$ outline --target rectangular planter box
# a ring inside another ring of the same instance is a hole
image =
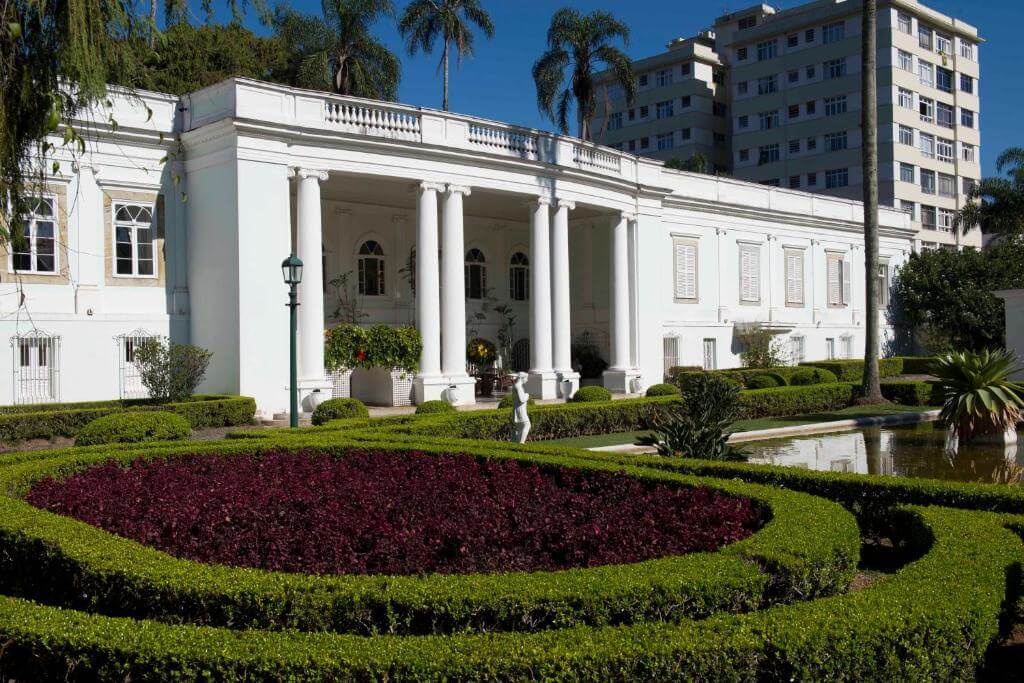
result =
[[[332,394],[331,398],[351,398],[351,378],[353,373],[352,369],[327,373],[328,378],[332,381]]]
[[[357,369],[351,372],[351,397],[358,399],[367,405],[378,406],[408,406],[413,405],[413,384],[414,374],[401,370],[379,368]]]

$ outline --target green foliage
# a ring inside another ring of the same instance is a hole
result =
[[[573,367],[579,370],[582,379],[599,379],[608,367],[608,363],[601,357],[600,350],[588,332],[584,332],[573,341],[571,349],[571,362]]]
[[[719,377],[705,375],[688,385],[681,402],[651,408],[647,425],[654,434],[641,436],[638,443],[655,447],[660,455],[719,460],[745,460],[746,456],[741,450],[728,444],[728,428],[737,418],[741,411],[738,388]]]
[[[799,385],[804,386],[811,384],[828,383],[834,383],[838,381],[834,373],[824,369],[786,366],[768,368],[748,368],[708,371],[698,369],[694,371],[685,371],[680,368],[674,375],[674,383],[683,389],[694,378],[709,374],[737,383],[741,387],[750,389],[767,387],[754,386],[761,382],[766,382],[773,386]],[[768,377],[768,380],[759,380],[760,377]]]
[[[830,412],[849,407],[856,394],[854,385],[847,383],[836,383],[807,386],[790,386],[773,389],[751,390],[740,392],[740,402],[743,408],[740,419],[754,419],[764,417],[779,417],[824,412]]]
[[[898,404],[916,406],[937,405],[941,404],[941,395],[939,385],[935,383],[916,381],[882,381],[881,388],[883,397],[887,400]]]
[[[498,405],[499,409],[511,409],[514,405],[514,394],[510,392],[503,396]],[[533,407],[536,403],[534,399],[530,398],[527,403],[528,407]]]
[[[612,393],[605,388],[600,386],[586,386],[578,389],[571,399],[574,403],[602,402],[612,400]]]
[[[801,363],[801,366],[821,369],[835,375],[840,382],[859,382],[863,381],[864,363],[863,359],[847,359],[845,360],[819,361]],[[895,377],[903,373],[902,361],[899,357],[879,359],[879,370],[881,378]]]
[[[417,330],[411,326],[399,327],[391,327],[384,325],[377,325],[367,329],[354,324],[346,324],[333,327],[325,332],[325,366],[331,370],[348,370],[358,368],[395,368],[411,373],[416,371],[422,350],[422,341]]]
[[[457,411],[451,404],[443,400],[430,400],[421,404],[416,407],[415,414],[420,415],[447,414],[456,413]]]
[[[482,369],[495,361],[497,357],[497,350],[494,344],[488,340],[481,338],[476,338],[471,340],[467,344],[467,361],[471,364]]]
[[[941,387],[942,409],[940,419],[951,427],[961,440],[967,441],[977,436],[1000,434],[1015,428],[1024,416],[1024,388],[1009,378],[1020,370],[1015,354],[1002,350],[992,351],[984,350],[977,353],[970,352],[954,353],[938,358],[932,367]]]
[[[834,373],[824,369],[818,368],[797,368],[791,374],[789,378],[789,384],[796,386],[803,386],[826,383],[836,383],[838,380]]]
[[[933,365],[936,359],[936,356],[902,356],[898,358],[902,364],[902,373],[910,375],[927,375],[931,374]]]
[[[930,250],[912,255],[896,274],[892,290],[895,320],[900,325],[917,329],[918,336],[927,338],[930,353],[944,353],[951,350],[978,350],[986,348],[1002,348],[1005,344],[1005,312],[1003,302],[993,295],[992,291],[1024,287],[1024,238],[1008,238],[996,242],[981,250]]]
[[[670,159],[665,162],[665,168],[669,169],[703,174],[710,172],[710,165],[707,157],[703,153],[697,152],[685,160],[674,158]]]
[[[737,329],[735,336],[742,346],[741,361],[745,368],[754,368],[765,369],[786,366],[788,359],[780,339],[771,331],[759,325],[755,325],[747,329]]]
[[[761,389],[774,388],[787,385],[786,380],[782,376],[775,373],[765,373],[752,376],[746,384],[747,388],[752,389]]]
[[[318,426],[323,425],[333,420],[356,418],[369,418],[369,412],[365,404],[355,398],[334,398],[326,401],[317,406],[312,415],[311,420],[313,425]]]
[[[967,196],[967,203],[956,216],[955,227],[966,233],[976,226],[980,226],[984,233],[1008,237],[1019,237],[1024,235],[1024,148],[1012,147],[1003,151],[996,161],[997,172],[1004,175],[982,179],[980,183],[973,185]]]
[[[204,377],[211,358],[212,353],[200,347],[175,343],[165,337],[146,339],[134,349],[134,363],[139,373],[140,380],[154,401],[166,403],[183,401],[192,396]]]
[[[251,424],[256,408],[253,398],[222,396],[194,396],[188,401],[160,405],[147,400],[93,402],[65,404],[46,404],[30,406],[13,406],[0,409],[0,442],[15,442],[30,439],[50,439],[56,437],[74,437],[85,425],[102,416],[129,411],[159,410],[172,412],[182,416],[196,429]]]
[[[135,443],[187,439],[191,432],[191,426],[185,418],[174,413],[162,411],[149,411],[147,412],[130,412],[116,413],[100,417],[87,424],[77,435],[75,441],[75,446],[87,446],[120,443]]]
[[[647,389],[646,394],[647,397],[681,396],[681,392],[679,388],[672,384],[663,383],[653,385]]]
[[[574,104],[580,127],[579,138],[589,141],[593,138],[590,123],[597,111],[598,95],[593,76],[601,70],[597,65],[602,64],[624,90],[627,103],[632,104],[636,96],[637,86],[630,60],[626,54],[610,44],[617,38],[628,47],[629,27],[606,11],[597,9],[587,16],[570,7],[562,7],[553,15],[547,34],[548,49],[533,66],[532,75],[536,87],[538,107],[542,114],[553,120],[563,134],[569,134],[570,112]]]

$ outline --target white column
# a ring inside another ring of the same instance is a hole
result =
[[[419,371],[414,383],[416,403],[440,399],[447,385],[441,373],[441,319],[439,285],[438,203],[436,194],[445,189],[441,183],[423,182],[418,185],[416,260],[416,325],[422,340],[422,349]]]
[[[463,197],[470,194],[470,188],[461,186],[449,185],[446,191],[443,208],[441,282],[442,297],[441,302],[442,344],[442,372],[449,384],[457,387],[454,393],[448,392],[447,401],[461,405],[474,403],[474,381],[466,373],[466,310],[465,287],[465,259]]]
[[[610,312],[611,364],[603,376],[605,387],[616,393],[631,393],[630,382],[638,374],[631,366],[629,252],[629,224],[634,218],[631,214],[623,213],[613,219],[610,243]]]
[[[531,214],[531,252],[530,324],[531,366],[527,388],[531,396],[542,399],[555,398],[557,390],[557,377],[552,367],[551,273],[550,248],[550,198],[539,197],[529,203]]]
[[[555,210],[551,234],[551,272],[553,347],[553,367],[559,378],[559,395],[568,400],[579,386],[579,375],[572,370],[571,361],[570,263],[569,258],[569,211],[575,210],[575,203],[564,200],[558,200]],[[570,384],[563,386],[564,381]]]
[[[303,265],[302,280],[298,287],[298,342],[298,373],[300,396],[304,410],[309,411],[316,407],[310,403],[309,396],[314,389],[319,389],[325,398],[330,398],[324,367],[324,282],[322,246],[323,242],[320,183],[328,179],[328,172],[298,168],[291,171],[297,180],[296,195],[296,252]]]

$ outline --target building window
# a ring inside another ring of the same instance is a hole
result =
[[[936,146],[936,155],[939,160],[948,163],[952,163],[954,158],[954,141],[942,138],[938,138]]]
[[[816,137],[808,137],[806,140],[806,151],[812,151],[816,150],[817,145],[817,141]]]
[[[760,303],[760,247],[752,245],[741,245],[739,257],[739,277],[740,301],[748,303]]]
[[[938,195],[944,197],[955,197],[956,193],[956,180],[954,176],[940,173],[938,176]]]
[[[847,187],[849,183],[849,176],[847,167],[841,169],[825,170],[825,185],[826,189],[831,189]]]
[[[627,147],[630,152],[635,152],[636,150],[637,145],[636,140],[629,140],[627,144]]]
[[[668,118],[674,115],[674,101],[672,100],[661,102],[656,104],[656,118],[659,119]]]
[[[758,185],[773,187],[780,187],[780,180],[777,178],[770,179],[759,181]]]
[[[682,140],[690,140],[692,136],[691,128],[681,128],[681,134]]]
[[[670,376],[672,368],[680,366],[679,353],[679,338],[676,336],[665,336],[663,339],[663,374],[667,380]]]
[[[816,100],[811,100],[806,102],[805,107],[805,111],[806,115],[813,115],[816,111]]]
[[[703,341],[703,351],[702,366],[704,370],[709,371],[717,369],[717,341],[712,338],[705,338]]]
[[[961,108],[961,125],[968,128],[975,128],[975,119],[974,112],[971,110]]]
[[[155,237],[152,224],[152,205],[121,204],[115,206],[114,218],[115,274],[119,276],[156,277],[155,256]]]
[[[790,140],[788,148],[790,155],[794,155],[800,153],[800,142],[799,138],[794,140]]]
[[[726,104],[722,102],[714,101],[712,107],[713,115],[719,117],[726,117]]]
[[[663,69],[656,72],[656,87],[663,87],[673,84],[673,73],[672,69]]]
[[[792,84],[793,83],[797,83],[799,80],[799,70],[796,69],[788,71],[788,82]]]
[[[940,67],[936,67],[935,78],[935,86],[938,90],[949,93],[953,93],[953,72],[947,69]]]
[[[952,39],[950,36],[936,32],[935,35],[935,50],[936,52],[945,56],[952,56]]]
[[[676,301],[691,302],[696,302],[698,298],[698,242],[691,240],[673,239],[674,259],[674,271],[675,275],[674,288]]]
[[[849,359],[853,358],[853,336],[849,334],[845,334],[840,339],[842,346],[843,359]]]
[[[760,130],[764,131],[779,127],[779,114],[777,109],[772,111],[759,113],[759,126]]]
[[[967,143],[961,143],[962,152],[961,157],[964,161],[974,163],[976,160],[976,150],[975,146]]]
[[[754,16],[750,16],[739,19],[738,24],[738,30],[744,30],[752,28],[757,25],[757,17],[755,14]]]
[[[922,228],[926,230],[936,230],[936,208],[932,206],[921,205],[921,218]]]
[[[18,404],[48,403],[60,400],[59,368],[60,364],[60,337],[51,336],[37,329],[29,333],[12,338],[11,342],[14,354],[13,365],[13,403]]]
[[[748,81],[742,81],[737,83],[737,92],[739,95],[743,95],[747,94],[748,90]]]
[[[940,102],[936,102],[936,124],[943,127],[950,128],[954,128],[954,108],[950,105]]]
[[[977,182],[975,179],[964,177],[966,178],[962,178],[962,192],[965,196],[970,197],[975,189]]]
[[[744,129],[749,127],[749,118],[746,114],[738,117],[738,128]]]
[[[911,109],[914,109],[914,95],[913,91],[900,87],[898,93],[898,103],[900,107]]]
[[[914,59],[912,53],[902,50],[898,50],[898,64],[900,69],[910,72],[914,72]]]
[[[830,60],[824,63],[824,73],[826,79],[833,79],[840,78],[846,75],[846,58],[842,58]]]
[[[790,360],[793,365],[798,365],[806,359],[805,342],[805,337],[797,335],[790,337],[789,341],[790,347]]]
[[[759,147],[759,154],[758,165],[762,165],[779,161],[780,155],[779,145],[777,143]]]
[[[845,37],[845,23],[841,21],[824,25],[822,28],[822,42],[827,44],[842,41]]]
[[[836,360],[836,349],[835,338],[826,338],[826,360]]]
[[[807,174],[807,186],[812,187],[816,186],[817,180],[817,174],[813,172]]]
[[[776,57],[777,53],[777,40],[771,40],[763,42],[757,44],[757,57],[758,61],[762,61]]]
[[[691,107],[691,96],[687,95],[681,97],[681,107],[685,109]]]
[[[969,94],[973,94],[974,90],[974,80],[971,76],[964,74],[960,74],[960,89],[961,91]]]
[[[623,117],[621,112],[617,112],[610,115],[608,119],[608,130],[612,131],[621,129],[623,125]]]
[[[483,253],[478,249],[475,248],[468,251],[465,258],[465,284],[466,298],[472,300],[481,300],[485,298],[487,292],[486,273],[486,261]]]
[[[791,48],[798,46],[799,42],[799,34],[791,34],[787,36],[787,46]]]
[[[935,84],[934,69],[933,65],[920,59],[918,65],[918,70],[919,80],[922,85],[929,87],[934,87]]]
[[[643,151],[649,148],[649,137],[644,136],[640,138],[640,147]]]
[[[639,108],[639,115],[641,119],[647,118],[649,115],[649,105],[644,105]]]
[[[657,149],[660,151],[670,150],[674,148],[674,131],[662,134],[657,134],[656,139]]]
[[[919,46],[928,50],[932,50],[933,42],[933,33],[931,29],[919,23],[918,32],[919,42]]]
[[[386,292],[385,283],[385,254],[380,244],[373,240],[368,240],[360,246],[358,253],[358,291],[361,296],[384,296]]]
[[[890,291],[889,264],[885,262],[881,262],[878,267],[877,280],[877,302],[880,309],[888,308],[890,301]]]
[[[801,175],[794,175],[789,177],[789,185],[790,189],[799,189],[801,185]]]
[[[905,200],[900,200],[900,209],[909,215],[911,220],[916,220],[916,205],[914,202]]]
[[[39,197],[29,199],[28,211],[21,234],[11,235],[11,267],[14,272],[29,273],[54,274],[58,271],[56,243],[56,215],[54,199],[49,197]]]
[[[748,57],[748,47],[742,47],[737,49],[737,61],[745,61]]]
[[[935,158],[935,139],[933,135],[920,132],[919,135],[919,145],[922,155],[927,158]]]
[[[804,306],[804,250],[786,249],[785,254],[786,304],[792,306]]]
[[[686,76],[691,73],[691,66],[688,62],[680,65],[680,71],[681,75]]]
[[[898,13],[898,30],[903,33],[910,35],[912,35],[912,20],[911,16],[903,13]]]
[[[806,79],[810,80],[815,78],[816,72],[816,65],[809,65],[805,67],[805,75]]]
[[[964,58],[969,60],[974,61],[974,45],[966,41],[960,40],[960,56]]]
[[[744,162],[749,161],[749,149],[741,149],[738,153],[739,161]]]
[[[799,105],[790,105],[788,109],[788,117],[791,119],[795,119],[799,117],[799,111],[800,113]]]
[[[900,167],[900,180],[909,183],[915,183],[915,166],[911,164],[901,162],[899,165]]]
[[[842,254],[836,253],[827,253],[827,281],[828,303],[830,307],[846,307],[850,302],[852,289],[851,284],[851,274],[849,265]]]
[[[118,359],[119,399],[142,399],[149,398],[149,392],[142,383],[140,373],[135,361],[136,350],[146,342],[157,338],[153,335],[141,329],[114,338],[118,352]]]
[[[914,145],[914,130],[908,126],[900,125],[899,128],[899,142],[902,144],[912,146]]]
[[[955,214],[954,210],[939,208],[937,211],[937,226],[940,231],[947,232],[952,232],[954,223]]]
[[[824,112],[826,116],[834,116],[846,113],[847,111],[847,99],[846,95],[839,95],[841,96],[828,97],[824,98]]]
[[[815,29],[811,28],[805,30],[805,38],[804,36],[805,43],[812,43],[815,39]]]
[[[825,134],[824,137],[825,151],[832,152],[847,149],[848,138],[847,135],[847,131],[844,130],[839,132]]]
[[[758,94],[761,95],[773,93],[777,92],[778,88],[777,75],[769,75],[758,79]]]
[[[934,171],[921,168],[920,179],[921,191],[926,194],[936,194],[936,174]]]
[[[921,96],[919,98],[919,105],[920,121],[928,123],[934,123],[934,101],[933,99]]]
[[[515,252],[510,259],[509,282],[510,280],[510,299],[514,301],[525,301],[529,300],[529,296],[530,266],[528,257],[522,252]]]
[[[646,87],[649,81],[648,74],[641,74],[638,78],[639,87]]]

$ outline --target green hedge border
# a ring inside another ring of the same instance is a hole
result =
[[[177,559],[74,520],[36,509],[15,497],[0,496],[0,576],[8,588],[45,602],[108,614],[241,628],[318,630],[365,634],[382,633],[414,634],[557,628],[705,617],[715,613],[748,611],[779,602],[837,593],[849,585],[859,556],[860,532],[852,516],[835,503],[803,494],[725,480],[687,477],[663,471],[598,462],[562,454],[519,453],[512,449],[477,444],[462,448],[446,445],[417,447],[418,452],[441,453],[459,452],[487,458],[512,458],[548,467],[570,467],[627,472],[644,480],[691,486],[708,486],[757,501],[771,517],[755,535],[713,553],[699,553],[632,564],[566,571],[485,575],[412,577],[316,577],[207,565]],[[32,481],[51,475],[64,476],[104,461],[130,462],[141,454],[121,448],[10,463],[0,469],[0,487],[13,496],[25,493]],[[239,454],[281,449],[280,443],[208,444],[204,449],[168,448],[142,456],[159,458]],[[323,450],[341,458],[352,447],[408,452],[410,446],[386,441],[339,443],[337,439],[303,439],[286,444],[289,451]]]
[[[247,397],[212,395],[203,395],[184,402],[164,404],[156,404],[146,401],[114,401],[8,407],[0,412],[0,442],[14,442],[36,438],[73,437],[88,423],[100,417],[112,414],[131,411],[166,411],[175,413],[188,419],[193,429],[238,426],[252,423],[256,408],[255,400]]]
[[[865,590],[741,615],[716,615],[705,620],[599,628],[581,627],[534,633],[412,637],[382,636],[368,638],[322,633],[237,631],[86,614],[0,596],[0,674],[27,680],[73,678],[81,680],[386,680],[390,681],[451,680],[847,680],[870,681],[917,680],[974,680],[986,649],[999,633],[1008,576],[1018,575],[1024,556],[1020,537],[1006,527],[1013,522],[1004,516],[935,508],[905,509],[900,523],[915,530],[928,549],[924,556]]]
[[[840,382],[859,382],[863,381],[864,360],[844,359],[842,360],[804,362],[799,366],[824,369],[834,373]],[[899,357],[879,359],[879,370],[881,379],[899,376],[904,373],[903,359]]]

